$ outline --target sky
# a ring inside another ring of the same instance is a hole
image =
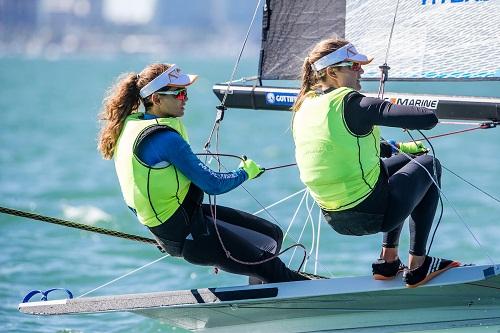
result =
[[[149,22],[153,16],[154,12],[154,7],[157,0],[103,0],[103,15],[109,20],[118,23],[134,23],[139,24]],[[43,10],[50,12],[72,12],[78,16],[83,16],[87,14],[91,6],[89,0],[43,0],[41,2]]]
[[[156,0],[104,0],[103,10],[104,14],[109,20],[119,23],[125,22],[132,23],[146,23],[150,21],[153,16],[154,7]]]

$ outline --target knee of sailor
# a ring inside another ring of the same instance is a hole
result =
[[[283,233],[282,229],[278,226],[275,225],[274,227],[275,233],[275,241],[279,244],[281,244],[283,239]]]
[[[441,163],[437,158],[434,158],[435,165],[437,174],[439,175],[437,176],[440,176],[442,172],[442,168]]]
[[[440,162],[438,159],[431,155],[422,155],[417,158],[419,162],[420,163],[425,166],[428,170],[432,171],[435,166],[435,168],[436,172],[438,176],[440,176],[442,171],[442,167]],[[433,166],[434,163],[434,167]]]

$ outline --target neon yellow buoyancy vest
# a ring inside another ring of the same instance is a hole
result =
[[[343,87],[322,95],[317,95],[312,92],[307,96],[294,116],[293,125],[293,135],[296,148],[295,152],[301,180],[308,188],[312,196],[322,209],[333,211],[339,211],[354,207],[367,197],[376,183],[380,172],[380,130],[376,125],[369,134],[362,136],[357,136],[349,131],[344,121],[344,97],[353,90],[349,88]]]
[[[114,154],[115,166],[123,196],[127,205],[135,210],[138,218],[141,223],[149,227],[154,227],[164,222],[173,215],[183,201],[188,191],[191,182],[171,164],[151,167],[140,161],[134,153],[139,138],[152,129],[159,126],[167,126],[175,130],[188,142],[188,137],[185,127],[179,118],[168,118],[142,119],[142,114],[136,113],[127,117],[116,146]]]

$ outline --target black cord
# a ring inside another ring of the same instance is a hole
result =
[[[441,207],[440,215],[438,219],[438,221],[434,229],[429,246],[428,245],[427,255],[431,254],[430,253],[433,242],[438,228],[442,220],[443,213],[444,209],[443,202],[441,196],[439,196],[440,207]]]
[[[240,159],[241,161],[245,161],[246,160],[246,156],[240,156],[232,154],[228,154],[218,153],[206,152],[208,153],[197,153],[194,155],[201,156],[205,156],[230,157]],[[298,165],[295,163],[288,163],[290,164],[285,164],[271,167],[267,168],[262,167],[262,169],[266,171],[284,168]],[[220,163],[219,159],[216,160]]]
[[[438,187],[438,191],[440,206],[440,214],[432,235],[430,244],[429,245],[427,251],[427,255],[431,254],[430,253],[433,242],[434,239],[441,222],[444,210],[444,207],[441,195],[440,189]],[[428,144],[430,146],[432,154],[434,159],[438,159],[436,157],[435,150],[431,142],[430,141],[421,130],[418,130],[418,131]],[[438,180],[437,177],[437,173],[435,167],[435,163],[433,159],[433,172],[434,180],[440,185]],[[409,135],[413,142],[415,142],[415,140],[409,131],[408,130],[408,135]]]

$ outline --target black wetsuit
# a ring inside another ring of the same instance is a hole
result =
[[[165,222],[158,226],[149,228],[160,244],[170,255],[182,257],[189,262],[197,265],[214,266],[228,272],[250,276],[266,282],[282,282],[308,279],[289,269],[278,257],[261,264],[253,265],[241,264],[228,257],[224,251],[216,232],[210,206],[202,203],[204,193],[192,182],[188,194],[179,209]],[[216,213],[217,227],[224,245],[231,255],[238,260],[248,262],[257,262],[271,257],[280,251],[283,238],[283,234],[280,228],[266,220],[236,209],[221,206],[217,206]]]
[[[381,141],[381,157],[389,157],[382,160],[380,176],[371,194],[358,205],[350,209],[338,212],[323,211],[326,221],[339,233],[351,235],[363,235],[384,232],[383,246],[389,248],[397,247],[402,227],[405,219],[410,215],[410,253],[414,255],[426,255],[426,243],[433,221],[439,198],[438,190],[425,170],[415,162],[411,162],[405,155],[399,154],[392,156],[390,144]],[[405,128],[410,129],[429,129],[437,125],[438,119],[432,110],[420,107],[395,105],[379,99],[366,97],[356,91],[347,95],[344,99],[344,115],[347,127],[353,134],[362,136],[371,132],[374,125]],[[426,168],[430,175],[434,175],[434,169],[437,177],[436,182],[440,185],[441,169],[439,161],[430,155],[415,156],[415,160]]]

